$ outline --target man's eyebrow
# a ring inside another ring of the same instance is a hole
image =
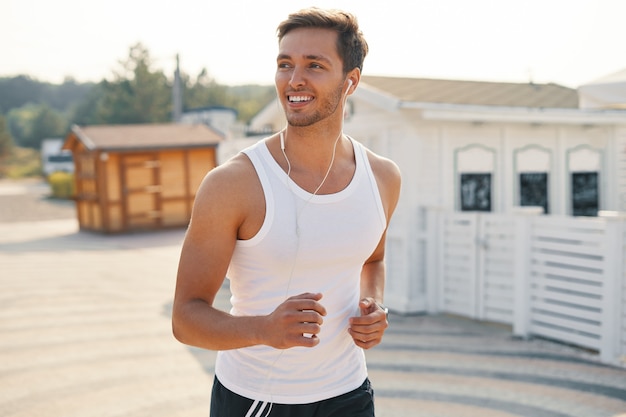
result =
[[[305,58],[312,61],[323,61],[329,63],[330,63],[330,60],[324,56],[320,55],[306,55]]]
[[[308,60],[311,61],[323,61],[329,63],[331,63],[329,59],[322,55],[319,55],[311,54],[309,55],[304,55],[303,57]],[[277,60],[290,59],[292,59],[292,56],[288,54],[280,54],[277,56]]]

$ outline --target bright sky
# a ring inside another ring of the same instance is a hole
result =
[[[573,88],[626,68],[626,0],[397,0],[372,1],[362,0],[248,0],[106,0],[0,0],[0,76],[27,74],[42,81],[61,82],[68,75],[80,81],[97,81],[111,77],[120,60],[125,60],[131,45],[141,41],[148,49],[154,60],[154,66],[172,74],[176,55],[180,54],[181,70],[195,77],[204,66],[219,83],[233,85],[250,83],[273,84],[277,46],[275,28],[289,13],[311,5],[344,9],[356,15],[371,48],[365,62],[363,74],[451,79],[521,82],[553,82]]]

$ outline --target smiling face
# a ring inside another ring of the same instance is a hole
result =
[[[290,125],[299,127],[310,126],[329,117],[337,117],[339,121],[343,114],[340,108],[342,96],[347,87],[345,75],[343,71],[343,63],[337,51],[337,32],[329,29],[311,28],[299,28],[288,32],[279,42],[279,50],[275,80],[278,96],[284,109],[287,120]]]

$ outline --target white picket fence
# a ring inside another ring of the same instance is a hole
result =
[[[423,257],[428,282],[437,284],[428,286],[429,310],[450,313],[475,319],[512,325],[513,334],[523,337],[540,336],[597,351],[602,362],[626,365],[626,217],[618,215],[590,218],[533,215],[528,212],[515,214],[444,212],[426,209],[427,231],[422,234],[430,255]]]

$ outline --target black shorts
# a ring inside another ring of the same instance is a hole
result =
[[[210,412],[210,417],[374,417],[374,392],[368,379],[357,389],[339,396],[308,404],[270,404],[266,402],[252,400],[234,393],[223,386],[215,376],[212,392]]]

